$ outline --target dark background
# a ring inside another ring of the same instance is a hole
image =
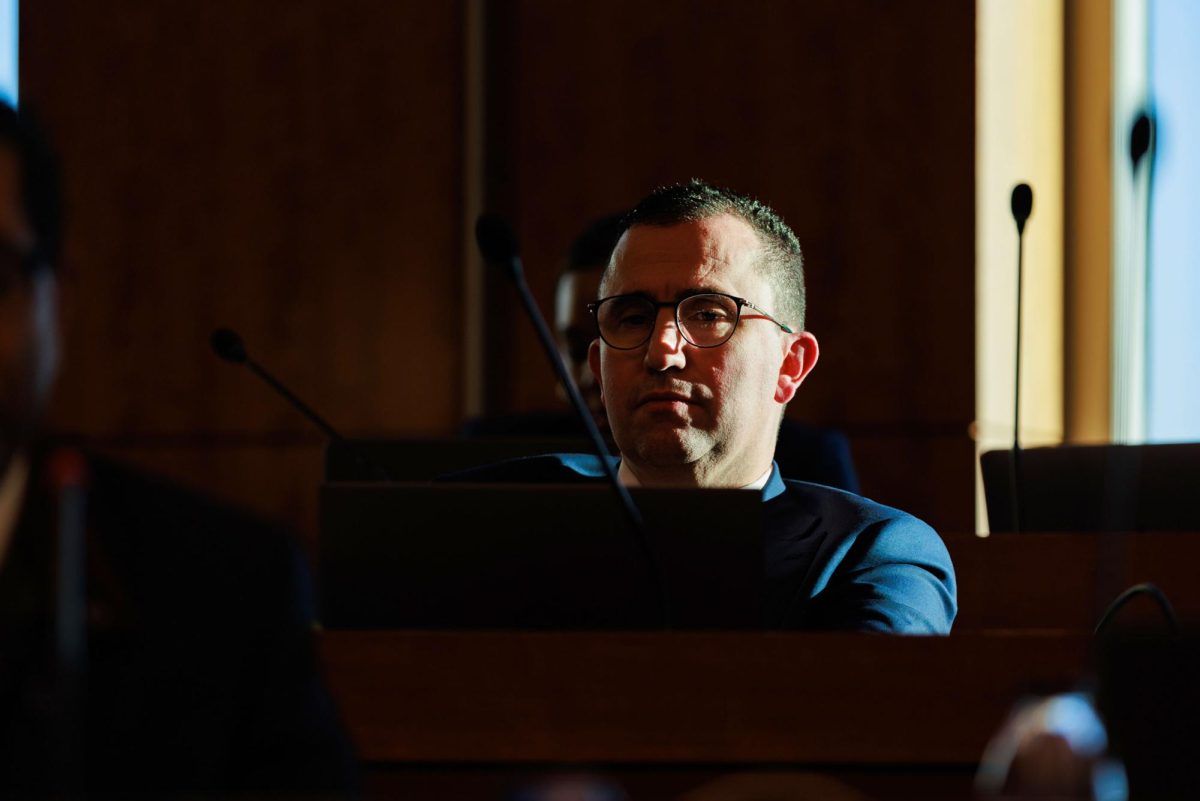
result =
[[[466,187],[479,183],[484,206],[511,215],[523,245],[529,277],[543,310],[551,310],[556,267],[572,236],[589,218],[627,206],[655,185],[698,176],[757,196],[775,207],[796,230],[807,255],[811,329],[823,345],[821,361],[788,413],[849,433],[865,495],[919,514],[941,530],[973,530],[974,304],[975,4],[959,0],[762,2],[495,2],[483,4],[482,49],[470,44],[467,2],[384,3],[319,0],[188,3],[41,0],[21,7],[21,100],[41,113],[63,155],[70,204],[67,256],[71,305],[65,367],[53,416],[55,428],[314,534],[322,442],[306,423],[248,374],[217,361],[208,350],[208,333],[222,323],[240,329],[253,353],[336,424],[352,434],[440,437],[456,431],[466,411]],[[507,286],[487,279],[483,381],[485,410],[497,413],[554,406],[552,378]],[[469,104],[472,57],[481,59],[480,105]],[[472,158],[472,113],[484,135]]]

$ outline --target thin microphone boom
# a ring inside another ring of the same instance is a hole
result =
[[[229,328],[218,328],[211,335],[211,345],[218,356],[229,362],[244,364],[261,379],[270,386],[319,429],[329,438],[340,443],[345,441],[344,437],[328,422],[295,395],[249,355],[240,336]]]
[[[1010,200],[1011,211],[1017,228],[1018,240],[1016,318],[1016,339],[1015,362],[1013,453],[1010,476],[1011,488],[1012,524],[1016,533],[1023,530],[1022,517],[1023,510],[1020,497],[1022,482],[1020,434],[1020,394],[1021,372],[1022,320],[1024,229],[1032,210],[1033,202],[1032,188],[1027,183],[1019,183],[1013,188]]]
[[[1151,229],[1156,130],[1153,108],[1147,105],[1137,112],[1130,127],[1128,142],[1130,204],[1125,229],[1129,235],[1125,266],[1114,275],[1113,299],[1114,303],[1112,370],[1112,441],[1121,447],[1111,448],[1105,461],[1101,516],[1102,526],[1108,530],[1135,528],[1139,498],[1140,444],[1144,441],[1146,389],[1145,362],[1148,354],[1146,317],[1151,261]],[[1095,609],[1103,609],[1128,578],[1127,544],[1117,536],[1100,538],[1100,550],[1097,557]],[[1097,629],[1104,625],[1112,610],[1129,597],[1123,593],[1109,608]]]
[[[634,533],[648,568],[657,597],[663,627],[670,628],[670,612],[663,574],[650,546],[644,519],[626,487],[621,483],[611,462],[608,449],[574,381],[564,363],[545,320],[536,303],[525,279],[517,241],[510,227],[501,217],[494,215],[481,215],[477,221],[475,230],[477,243],[486,261],[503,269],[512,281],[530,318],[542,347],[599,457],[606,476]]]
[[[243,364],[273,389],[328,437],[332,441],[349,449],[361,467],[374,478],[386,481],[391,479],[387,473],[369,460],[355,445],[347,440],[326,420],[300,399],[249,355],[242,339],[238,333],[228,328],[218,328],[213,331],[210,338],[210,344],[218,357],[233,364]]]

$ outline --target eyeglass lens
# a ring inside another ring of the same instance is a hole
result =
[[[738,322],[739,310],[738,303],[730,297],[713,294],[689,296],[678,303],[676,314],[681,333],[688,342],[699,347],[710,347],[722,344],[730,338]],[[597,318],[601,336],[610,346],[620,349],[630,349],[638,347],[647,341],[653,333],[659,307],[652,301],[642,296],[623,296],[606,301],[597,308]]]

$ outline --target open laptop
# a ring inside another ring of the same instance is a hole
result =
[[[519,457],[558,452],[591,452],[591,445],[584,440],[555,438],[491,438],[474,440],[456,439],[364,439],[330,442],[325,452],[325,480],[330,482],[379,480],[385,478],[395,481],[429,481],[439,476]]]
[[[1020,517],[1023,531],[1200,531],[1200,443],[1177,444],[1056,446],[1021,450]],[[1012,480],[1013,451],[1005,450],[982,453],[981,463],[989,525],[992,532],[1015,531]]]
[[[356,482],[324,484],[321,490],[321,530],[319,546],[319,586],[322,625],[333,628],[638,629],[664,626],[657,589],[641,545],[625,524],[611,487],[604,485],[391,484]],[[661,568],[672,628],[761,628],[764,578],[761,494],[743,490],[639,489],[632,493],[647,523],[650,548]]]

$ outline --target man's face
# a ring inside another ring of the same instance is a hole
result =
[[[599,341],[593,344],[588,358],[597,375],[615,441],[634,475],[644,483],[679,483],[706,486],[743,486],[756,480],[770,466],[782,410],[816,360],[816,340],[808,333],[790,334],[746,308],[732,337],[722,346],[701,349],[682,339],[670,308],[661,308],[649,343],[632,350],[617,350]],[[669,227],[635,226],[625,234],[614,253],[613,269],[601,290],[607,296],[641,292],[658,301],[674,301],[698,291],[718,292],[741,297],[774,314],[776,298],[756,266],[762,252],[758,236],[746,222],[729,214]]]
[[[46,404],[57,371],[58,351],[58,299],[57,284],[52,272],[43,268],[30,275],[21,268],[21,256],[32,249],[34,237],[23,210],[18,160],[10,148],[0,145],[0,472],[5,468],[14,451],[23,447],[31,440]]]
[[[590,344],[596,337],[594,321],[585,306],[597,299],[599,286],[604,267],[598,266],[593,269],[572,271],[563,274],[557,285],[555,309],[555,329],[559,350],[597,424],[602,431],[607,431],[607,419],[600,398],[600,392],[588,362],[588,352]],[[559,387],[560,396],[565,397],[563,390]]]

